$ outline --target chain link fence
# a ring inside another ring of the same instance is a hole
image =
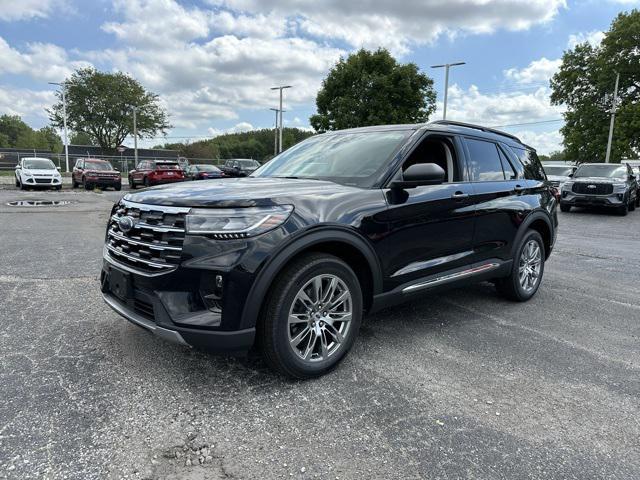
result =
[[[66,159],[64,153],[60,154],[51,153],[51,152],[36,151],[31,153],[17,152],[0,152],[0,171],[14,170],[21,158],[30,157],[49,158],[64,173],[68,171],[66,165]],[[125,175],[131,170],[135,169],[135,158],[132,156],[116,155],[112,156],[102,155],[73,155],[69,154],[69,171],[72,170],[77,160],[81,158],[94,158],[109,161],[113,167],[121,172]],[[197,164],[220,165],[226,160],[222,159],[196,158],[178,157],[174,158],[147,156],[138,156],[138,162],[145,160],[170,161],[180,159],[181,163],[185,159],[191,165]]]

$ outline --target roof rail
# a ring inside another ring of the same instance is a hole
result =
[[[467,123],[455,121],[445,120],[438,120],[429,123],[436,124],[464,127],[479,130],[492,133],[510,138],[520,143],[523,143],[519,138],[514,135],[495,129],[474,124]]]

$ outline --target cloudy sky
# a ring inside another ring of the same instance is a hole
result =
[[[194,140],[226,132],[273,126],[274,118],[269,108],[277,105],[277,94],[268,88],[283,83],[295,86],[286,92],[285,125],[308,128],[308,119],[315,109],[315,96],[323,77],[339,57],[359,48],[386,47],[402,61],[413,61],[436,81],[439,102],[436,117],[440,117],[444,71],[429,69],[429,65],[466,60],[467,65],[452,70],[448,118],[497,126],[517,134],[544,154],[560,148],[561,108],[550,106],[548,80],[557,68],[563,51],[581,41],[598,42],[618,11],[640,6],[639,0],[207,0],[0,0],[0,113],[20,114],[34,128],[48,123],[45,109],[55,101],[50,81],[61,81],[77,67],[92,65],[101,70],[128,72],[161,97],[174,127],[168,134],[167,141]],[[163,143],[159,137],[144,144]]]

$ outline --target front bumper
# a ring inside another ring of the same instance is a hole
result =
[[[591,195],[577,194],[570,191],[563,191],[562,194],[561,203],[565,205],[579,207],[619,207],[625,204],[626,196],[624,193],[612,193],[608,195]]]
[[[87,177],[87,182],[93,185],[100,186],[114,186],[121,185],[121,178],[96,177]]]
[[[255,327],[239,330],[220,330],[207,326],[199,328],[179,323],[189,316],[191,320],[199,318],[211,319],[211,315],[207,316],[208,311],[180,315],[171,310],[171,297],[166,295],[167,281],[173,283],[170,277],[173,274],[163,275],[155,279],[130,275],[131,283],[126,294],[121,291],[117,294],[111,291],[109,276],[113,269],[122,271],[119,265],[113,264],[105,258],[101,279],[101,288],[104,301],[116,312],[129,321],[168,341],[217,353],[229,355],[244,355],[252,348],[255,338]]]

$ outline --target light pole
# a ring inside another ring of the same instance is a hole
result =
[[[61,87],[63,106],[63,116],[64,138],[65,152],[66,172],[69,173],[68,140],[67,121],[66,108],[66,86],[65,82],[60,83],[52,82],[48,82],[49,84],[54,85]]]
[[[447,109],[448,95],[449,71],[451,66],[457,66],[466,64],[466,62],[457,62],[455,63],[436,65],[431,66],[431,68],[445,68],[445,80],[444,99],[443,120],[446,120]]]
[[[271,108],[269,109],[275,112],[275,118],[274,139],[274,156],[276,156],[278,152],[278,115],[280,110],[276,108]]]
[[[137,107],[133,105],[132,109],[133,113],[133,123],[134,145],[134,168],[137,168],[138,164],[138,159],[137,136]]]
[[[617,112],[618,89],[620,76],[617,72],[616,77],[613,100],[609,133],[607,146],[605,162],[610,164],[610,156],[612,144],[613,132],[615,120],[616,110]]]
[[[279,144],[278,153],[282,152],[283,146],[283,120],[282,116],[283,110],[283,89],[291,88],[293,86],[287,85],[282,86],[272,87],[271,90],[279,90],[280,95],[279,112],[280,125],[279,126]]]

